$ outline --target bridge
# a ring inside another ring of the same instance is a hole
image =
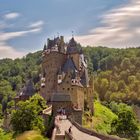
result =
[[[65,117],[64,115],[61,119],[61,116],[57,116],[55,120],[55,126],[56,126],[53,132],[52,139],[53,140],[65,140],[65,135],[69,135],[67,136],[70,137],[74,140],[102,140],[94,136],[92,136],[82,132],[72,124],[69,120],[65,118]],[[68,131],[71,126],[71,132],[68,132]],[[59,119],[61,120],[58,120]]]
[[[106,135],[100,134],[94,131],[92,131],[82,127],[82,126],[72,120],[68,119],[66,115],[57,115],[55,118],[54,122],[55,126],[54,130],[53,131],[51,140],[122,140],[122,139],[117,137]],[[47,109],[43,110],[43,113],[49,115],[51,115],[52,107],[53,106],[49,106]],[[71,132],[69,132],[69,128],[71,127]]]

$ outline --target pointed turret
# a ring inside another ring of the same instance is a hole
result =
[[[67,49],[67,53],[69,54],[76,53],[80,53],[80,51],[76,41],[75,42],[74,37],[71,37],[73,38],[69,41]]]
[[[47,45],[45,43],[44,46],[43,51],[47,50]]]

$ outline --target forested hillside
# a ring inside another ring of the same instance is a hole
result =
[[[140,48],[117,49],[108,48],[104,47],[87,47],[83,49],[89,62],[89,71],[94,74],[95,79],[94,84],[95,82],[95,92],[97,96],[99,96],[102,101],[113,101],[122,102],[120,101],[130,104],[140,104]],[[14,60],[10,59],[6,59],[0,60],[0,101],[3,105],[4,109],[7,104],[15,94],[19,92],[22,87],[23,87],[27,80],[28,79],[32,79],[33,84],[36,90],[36,92],[39,88],[38,82],[39,80],[39,75],[41,72],[41,51],[39,51],[35,53],[31,53],[21,59],[16,59]]]
[[[135,104],[140,106],[140,48],[117,49],[102,47],[87,47],[82,49],[83,50],[88,60],[88,67],[90,75],[94,75],[94,96],[96,101],[94,102],[95,106],[95,112],[94,116],[90,116],[88,110],[85,111],[85,115],[83,119],[85,126],[89,128],[93,129],[101,133],[117,135],[123,137],[127,138],[132,137],[132,139],[137,139],[139,134],[138,124],[134,114],[131,106],[127,106],[126,104],[131,105]],[[14,98],[20,91],[29,79],[30,79],[34,88],[36,93],[38,92],[40,87],[39,83],[41,70],[41,62],[42,60],[41,55],[41,51],[34,53],[30,53],[26,56],[21,59],[14,59],[16,60],[8,59],[4,59],[0,60],[0,118],[2,119],[6,110],[9,111],[14,105]],[[21,104],[22,111],[32,108],[29,103],[32,99]],[[18,121],[18,119],[16,114],[12,119]],[[0,132],[1,137],[5,138],[2,132]],[[93,128],[90,122],[90,120],[93,120]],[[22,108],[22,104],[26,104],[28,105]],[[38,105],[35,105],[35,111],[38,107]],[[110,115],[113,118],[109,119]],[[99,99],[102,103],[100,105]],[[15,125],[15,131],[16,129],[17,127]],[[129,126],[130,130],[127,130]],[[40,97],[37,98],[40,100]],[[32,98],[34,99],[36,96]],[[17,111],[15,114],[19,112]]]
[[[89,60],[89,69],[94,73],[95,79],[95,90],[97,94],[100,98],[101,100],[110,101],[124,102],[130,104],[140,104],[140,48],[117,49],[116,49],[101,47],[92,48],[90,47],[86,47],[88,48],[84,48],[84,52],[85,52]]]
[[[2,111],[4,111],[8,105],[10,106],[13,101],[12,99],[13,99],[20,90],[25,84],[27,80],[28,79],[32,79],[33,84],[35,87],[37,91],[38,89],[38,85],[40,69],[41,57],[41,51],[31,54],[29,54],[25,57],[21,59],[16,59],[14,60],[10,59],[6,59],[0,60],[0,102],[2,105]]]

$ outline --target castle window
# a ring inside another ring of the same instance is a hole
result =
[[[61,76],[58,76],[59,81],[61,78]]]
[[[72,82],[73,83],[74,83],[73,79]]]
[[[73,90],[73,88],[70,89]]]
[[[62,89],[65,90],[65,88]]]
[[[71,88],[67,88],[68,92],[70,89]]]

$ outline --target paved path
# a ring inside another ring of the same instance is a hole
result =
[[[62,134],[64,134],[66,130],[67,132],[70,126],[72,126],[71,131],[73,138],[77,140],[102,140],[98,138],[87,134],[83,132],[82,132],[73,125],[72,124],[69,120],[62,120],[61,122],[60,129]]]

